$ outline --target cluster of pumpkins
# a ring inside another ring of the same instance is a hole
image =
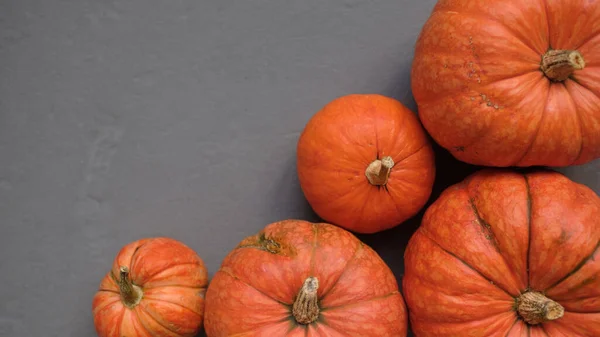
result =
[[[558,336],[600,336],[600,217],[600,198],[593,190],[545,167],[563,167],[587,163],[600,158],[600,0],[505,0],[499,1],[439,0],[417,41],[412,71],[412,88],[419,110],[418,117],[395,99],[380,95],[355,94],[336,98],[311,118],[300,137],[297,148],[297,170],[304,195],[323,223],[289,219],[268,225],[256,235],[245,238],[226,257],[210,282],[202,259],[184,243],[166,237],[142,239],[122,247],[93,300],[93,317],[99,337],[195,336],[203,327],[208,337],[297,336],[405,337],[409,322],[417,337],[483,336],[512,337]],[[460,161],[486,167],[447,189],[426,210],[421,224],[406,247],[402,293],[392,272],[379,255],[352,233],[375,233],[395,227],[417,214],[430,198],[436,170],[430,137]]]

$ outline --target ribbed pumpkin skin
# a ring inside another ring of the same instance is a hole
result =
[[[203,261],[192,249],[177,240],[166,238],[149,238],[136,241],[124,246],[115,258],[112,269],[103,279],[93,301],[93,317],[98,336],[103,337],[192,337],[196,336],[202,326],[204,310],[204,297],[207,285],[208,274]],[[143,297],[137,306],[132,309],[126,307],[122,301],[118,284],[121,266],[129,267],[132,283],[142,288]]]
[[[552,171],[532,171],[524,175],[508,170],[487,169],[475,173],[459,184],[449,187],[426,211],[421,226],[410,240],[405,253],[405,273],[403,281],[403,291],[410,313],[411,326],[418,337],[448,337],[469,336],[514,337],[548,336],[559,337],[600,336],[600,256],[598,251],[600,240],[600,199],[592,190]],[[526,325],[515,310],[515,299],[526,291],[538,291],[564,307],[564,317],[536,325]]]
[[[415,114],[395,99],[375,94],[353,94],[334,99],[312,117],[301,134],[297,146],[297,171],[301,187],[307,200],[315,212],[325,221],[358,233],[374,233],[397,226],[420,211],[430,196],[435,176],[434,154],[429,139]],[[385,186],[375,186],[370,183],[365,174],[367,168],[373,161],[390,156],[395,162]]]
[[[514,166],[562,166],[583,164],[600,157],[600,0],[440,0],[425,24],[417,41],[411,76],[413,94],[418,105],[419,116],[424,126],[435,141],[448,150],[459,160],[472,164],[501,167]],[[541,69],[542,56],[549,50],[578,50],[587,64],[563,82],[551,82]]]
[[[300,337],[359,337],[405,337],[407,332],[407,321],[404,302],[393,274],[376,252],[361,242],[351,233],[333,225],[295,220],[286,220],[268,225],[259,234],[244,239],[225,259],[209,285],[206,298],[206,308],[205,329],[208,337],[266,337],[277,336]],[[292,305],[299,290],[310,275],[319,279],[318,298],[321,311],[317,321],[307,325],[299,325],[292,314]]]

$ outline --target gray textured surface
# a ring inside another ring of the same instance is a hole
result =
[[[204,257],[212,277],[226,253],[245,237],[273,221],[289,218],[316,219],[303,199],[295,174],[295,145],[300,131],[310,116],[331,99],[348,93],[373,92],[393,96],[414,109],[409,86],[409,73],[413,44],[435,1],[429,0],[244,1],[72,0],[2,0],[0,8],[0,336],[94,336],[90,299],[121,246],[140,237],[164,235],[182,240]],[[418,216],[403,227],[385,233],[361,237],[384,257],[401,280],[403,247],[418,223]],[[434,199],[444,187],[463,178],[472,168],[455,162],[443,151],[438,154],[438,176]],[[600,191],[599,162],[564,170],[572,178]]]

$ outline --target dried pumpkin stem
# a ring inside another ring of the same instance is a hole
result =
[[[541,69],[550,80],[558,82],[566,80],[577,70],[583,69],[586,65],[583,56],[578,51],[572,50],[549,50],[542,58]]]
[[[120,266],[120,278],[118,282],[121,298],[124,305],[130,308],[135,307],[141,300],[143,296],[143,292],[141,288],[133,283],[130,278],[129,272],[129,268],[125,266]]]
[[[369,182],[373,185],[381,186],[386,184],[388,180],[391,170],[395,164],[393,160],[390,156],[386,156],[381,159],[378,159],[372,162],[366,169],[365,174]]]
[[[530,291],[522,294],[517,298],[517,312],[525,322],[531,325],[536,325],[545,322],[561,318],[564,314],[564,308],[558,303],[548,298],[539,292]]]
[[[314,322],[318,319],[320,311],[318,304],[317,292],[319,285],[318,279],[315,277],[307,277],[294,302],[292,308],[292,313],[296,321],[300,324],[310,324]]]

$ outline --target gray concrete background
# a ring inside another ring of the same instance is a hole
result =
[[[316,219],[301,194],[295,172],[295,146],[299,134],[311,115],[333,98],[350,93],[377,93],[392,96],[414,109],[408,80],[414,42],[435,0],[337,0],[333,1],[229,0],[192,1],[188,0],[1,0],[0,9],[0,336],[95,336],[90,308],[93,295],[118,250],[125,244],[142,237],[165,235],[184,241],[201,255],[213,276],[225,255],[242,239],[271,222],[288,218]],[[405,225],[385,233],[359,236],[378,251],[401,280],[403,269],[402,256],[406,242],[418,224],[420,214]],[[475,169],[455,161],[438,149],[438,176],[432,200],[449,184],[457,182]],[[588,165],[561,170],[574,179],[600,191],[599,161]]]

